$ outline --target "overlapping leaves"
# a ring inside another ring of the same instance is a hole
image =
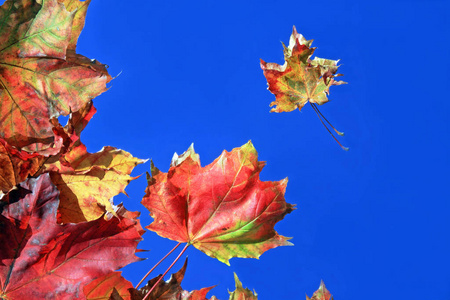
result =
[[[126,211],[121,204],[115,207],[111,198],[120,193],[133,178],[130,174],[136,165],[145,162],[122,150],[107,146],[96,153],[89,153],[80,140],[81,133],[96,111],[91,100],[106,90],[106,85],[111,79],[104,65],[75,53],[77,41],[84,26],[86,13],[90,0],[7,0],[0,9],[0,244],[0,295],[1,299],[119,299],[142,300],[148,292],[148,299],[206,300],[211,287],[188,292],[181,287],[187,263],[166,282],[159,274],[138,291],[116,270],[140,259],[135,256],[137,245],[144,231],[136,218],[140,214]],[[265,163],[257,161],[257,153],[251,142],[230,152],[225,152],[211,164],[202,168],[198,156],[191,148],[181,156],[174,156],[169,173],[162,173],[152,165],[152,172],[143,202],[155,220],[148,228],[162,236],[191,245],[227,264],[231,257],[257,257],[271,248],[291,244],[274,230],[274,225],[295,208],[283,200],[287,180],[262,182],[258,177]],[[294,29],[289,47],[285,48],[286,66],[261,62],[271,90],[277,97],[275,111],[287,111],[302,107],[307,101],[321,104],[326,102],[329,86],[343,83],[334,80],[338,61],[310,58],[314,49]],[[230,293],[230,300],[257,300],[256,294],[244,288],[235,274],[236,290]],[[311,299],[330,300],[331,296],[323,284]],[[57,118],[62,115],[71,117],[66,125],[62,127]],[[306,80],[304,86],[296,81],[299,75]]]
[[[274,225],[293,210],[293,206],[285,202],[284,197],[287,179],[276,182],[269,181],[263,182],[259,180],[259,175],[265,163],[257,161],[257,152],[249,141],[246,145],[229,152],[224,151],[212,164],[202,168],[198,156],[192,148],[179,157],[175,155],[169,173],[163,173],[153,166],[152,173],[142,204],[149,209],[154,220],[147,228],[166,238],[191,244],[208,255],[228,264],[231,257],[250,257],[257,258],[264,252],[272,248],[285,245],[291,245],[286,237],[279,235],[274,229]]]
[[[75,53],[75,43],[84,23],[84,14],[75,10],[71,12],[67,11],[64,4],[54,0],[7,0],[0,8],[0,72],[0,136],[13,146],[25,148],[30,151],[43,151],[54,146],[54,136],[50,119],[77,111],[89,101],[106,90],[106,85],[111,79],[106,70],[105,66]],[[63,1],[68,5],[74,1]],[[46,153],[54,154],[57,149]]]
[[[172,274],[169,280],[165,281],[159,280],[162,274],[148,281],[146,285],[138,290],[132,287],[131,283],[124,279],[119,272],[113,272],[93,281],[84,288],[84,292],[86,296],[87,300],[105,300],[109,299],[118,300],[142,300],[150,289],[156,284],[156,285],[147,297],[148,300],[219,300],[214,296],[208,299],[207,295],[214,286],[191,291],[184,290],[181,286],[187,267],[187,259],[180,270]],[[257,300],[257,294],[243,287],[236,274],[234,274],[236,287],[235,291],[230,292],[229,300]]]
[[[11,299],[45,299],[49,298],[68,299],[83,299],[83,286],[92,280],[140,259],[135,256],[136,247],[141,238],[142,232],[138,221],[120,216],[108,219],[100,218],[91,222],[61,225],[56,222],[56,217],[59,199],[59,192],[51,182],[48,174],[44,174],[36,179],[29,179],[20,185],[17,193],[10,193],[6,196],[8,204],[4,207],[0,216],[2,228],[0,232],[0,242],[2,246],[0,252],[0,281],[1,287],[0,298]]]

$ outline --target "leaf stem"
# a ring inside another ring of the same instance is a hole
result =
[[[343,135],[344,134],[340,132],[335,129],[329,122],[320,112],[317,107],[313,103],[309,102],[312,107],[316,113],[320,120],[323,125],[327,130],[333,138],[339,145],[343,150],[347,151],[350,149],[348,148],[343,146],[337,139],[326,125],[323,121],[321,117],[322,116],[328,123],[339,135]]]
[[[311,103],[314,107],[315,109],[321,116],[331,127],[338,135],[343,136],[344,136],[344,132],[341,132],[336,129],[325,117],[320,111],[315,103]]]
[[[143,299],[141,300],[146,300],[151,293],[156,287],[158,284],[170,270],[180,258],[187,249],[188,248],[190,244],[186,244],[186,245],[176,258],[168,268],[161,276],[147,293]]]
[[[153,266],[141,280],[135,287],[135,289],[139,289],[138,288],[142,283],[151,273],[156,267],[160,264],[175,250],[181,245],[181,242],[180,242],[171,250],[158,262]]]

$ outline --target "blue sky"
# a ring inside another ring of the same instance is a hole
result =
[[[193,141],[203,165],[210,164],[224,149],[230,150],[251,140],[267,165],[261,174],[262,180],[278,180],[289,177],[286,200],[299,208],[275,226],[280,234],[293,237],[294,247],[281,247],[267,252],[259,259],[231,259],[231,268],[192,248],[187,251],[190,259],[183,287],[189,290],[219,284],[211,293],[222,299],[228,299],[227,289],[234,290],[233,271],[237,273],[244,285],[257,291],[261,299],[303,299],[305,293],[312,294],[323,280],[336,299],[422,299],[433,297],[450,300],[449,177],[449,113],[448,88],[450,65],[450,3],[446,1],[267,1],[116,1],[94,0],[88,12],[86,27],[79,40],[77,52],[109,65],[112,76],[119,74],[108,92],[94,100],[98,112],[81,136],[91,153],[109,145],[124,149],[141,158],[152,158],[158,168],[167,172],[173,152],[183,153]],[[289,113],[269,113],[269,103],[274,100],[259,65],[260,57],[268,62],[284,63],[281,41],[288,43],[293,24],[308,39],[313,39],[318,57],[342,60],[340,71],[349,84],[331,88],[330,102],[320,107],[323,114],[339,129],[347,134],[339,140],[351,150],[343,152],[324,129],[311,107]],[[139,248],[151,250],[144,254],[148,259],[125,268],[124,276],[135,283],[166,253],[177,243],[147,232]],[[147,226],[152,220],[140,202],[147,184],[143,175],[127,187],[128,197],[116,197],[129,209],[142,211],[142,223]],[[149,163],[136,168],[135,175],[149,170]],[[154,275],[164,272],[167,262]]]

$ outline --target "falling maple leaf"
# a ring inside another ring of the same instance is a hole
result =
[[[306,294],[306,300],[333,300],[333,298],[330,292],[327,290],[323,281],[321,281],[320,286],[318,290],[314,292],[314,293],[311,299]]]
[[[316,48],[311,46],[313,40],[306,40],[300,33],[299,35],[294,25],[288,48],[283,43],[284,51],[285,63],[281,65],[274,63],[266,63],[261,59],[261,67],[267,80],[269,91],[275,95],[276,99],[269,106],[276,106],[270,111],[275,112],[287,112],[292,111],[297,108],[301,110],[305,104],[309,102],[323,124],[333,137],[344,150],[349,150],[340,144],[322,120],[322,118],[340,135],[344,134],[336,130],[321,113],[316,105],[321,105],[328,102],[329,88],[334,85],[346,84],[342,81],[336,81],[334,78],[342,75],[337,73],[339,60],[332,60],[315,57],[314,59],[310,59]]]
[[[152,165],[152,175],[142,203],[150,212],[154,220],[147,228],[166,238],[191,244],[206,254],[228,264],[231,257],[250,257],[257,258],[264,252],[272,248],[285,245],[292,245],[286,237],[278,235],[273,226],[293,210],[293,206],[285,202],[284,195],[287,179],[276,182],[269,181],[263,182],[259,180],[259,174],[265,163],[257,161],[257,153],[250,141],[246,144],[229,152],[224,151],[212,164],[202,168],[198,156],[191,147],[182,156],[175,156],[168,173],[162,173]]]
[[[106,70],[105,66],[95,61],[90,60],[67,49],[74,49],[74,41],[81,30],[83,16],[75,10],[71,13],[67,11],[64,5],[54,0],[44,0],[40,1],[32,0],[8,0],[0,8],[0,17],[3,25],[0,31],[0,86],[0,136],[13,146],[23,148],[28,151],[41,151],[53,146],[54,140],[50,119],[76,111],[83,107],[86,103],[106,90],[106,85],[111,79]],[[80,15],[77,21],[73,29],[75,15]]]
[[[16,195],[9,195],[9,204],[4,206],[0,218],[1,229],[0,234],[0,243],[3,245],[0,250],[0,299],[46,299],[50,298],[65,299],[83,299],[83,286],[95,279],[133,262],[140,260],[135,254],[137,244],[142,238],[137,221],[119,216],[107,220],[103,218],[90,222],[60,225],[56,221],[59,193],[51,182],[48,174],[44,174],[36,179],[28,179],[19,186],[25,193]]]

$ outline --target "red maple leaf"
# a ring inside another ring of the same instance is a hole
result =
[[[191,244],[208,255],[228,264],[231,257],[250,257],[257,258],[264,252],[272,248],[285,245],[291,245],[286,237],[278,235],[273,226],[293,210],[293,206],[285,202],[284,195],[287,179],[276,182],[259,180],[259,174],[265,163],[257,161],[257,153],[251,142],[230,152],[224,151],[221,156],[208,166],[202,168],[198,156],[192,148],[179,157],[174,157],[169,173],[163,173],[152,166],[152,178],[149,178],[149,184],[142,202],[149,210],[154,220],[147,228],[166,238]]]
[[[5,195],[9,204],[4,206],[0,218],[1,229],[0,234],[0,242],[2,246],[0,250],[0,298],[11,299],[46,299],[50,298],[65,299],[84,299],[83,287],[92,280],[140,259],[135,256],[136,247],[141,238],[142,232],[139,223],[135,220],[120,216],[111,218],[107,221],[103,218],[89,222],[59,225],[56,221],[56,217],[59,200],[59,193],[51,182],[48,174],[44,174],[36,179],[29,179],[20,185],[18,190]]]

